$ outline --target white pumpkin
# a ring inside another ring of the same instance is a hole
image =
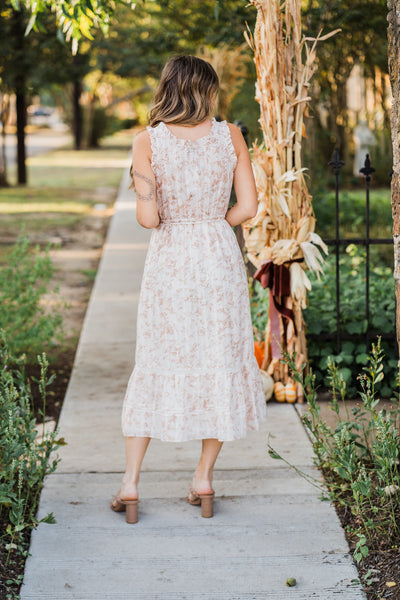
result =
[[[262,378],[264,390],[265,397],[266,401],[270,400],[273,394],[274,388],[274,381],[272,377],[265,371],[261,369],[260,368],[260,373]]]

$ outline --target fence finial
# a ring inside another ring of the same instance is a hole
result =
[[[328,164],[333,167],[335,175],[338,175],[340,170],[344,165],[345,164],[343,160],[341,160],[338,148],[335,148],[332,159]]]
[[[366,177],[366,181],[369,182],[371,178],[371,174],[376,171],[375,170],[371,165],[369,155],[368,153],[365,160],[364,167],[360,169],[360,173],[361,173]]]

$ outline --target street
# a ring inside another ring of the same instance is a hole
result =
[[[49,129],[43,129],[26,135],[26,149],[27,157],[44,153],[71,143],[72,141],[72,135],[68,132],[62,132]],[[16,162],[16,157],[17,139],[16,134],[6,134],[6,151],[7,165],[10,166]]]

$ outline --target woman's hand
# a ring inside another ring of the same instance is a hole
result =
[[[155,177],[151,165],[151,146],[149,133],[145,130],[137,135],[133,141],[132,152],[132,173],[135,191],[136,191],[136,218],[139,224],[146,228],[153,228],[158,226],[160,222],[156,198],[156,188]]]
[[[231,226],[238,225],[247,220],[253,217],[257,214],[258,206],[257,191],[250,159],[250,155],[246,143],[240,130],[236,125],[228,124],[230,130],[232,142],[237,156],[237,162],[234,174],[233,184],[237,200],[237,203],[226,212],[226,219]]]

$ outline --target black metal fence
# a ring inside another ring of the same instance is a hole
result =
[[[340,238],[340,221],[339,216],[340,194],[340,171],[345,164],[341,159],[337,148],[329,164],[333,169],[335,180],[335,239],[323,239],[326,244],[335,248],[336,268],[336,331],[332,333],[308,334],[312,339],[331,340],[336,340],[337,355],[341,350],[341,342],[345,340],[365,340],[366,350],[368,351],[371,339],[376,338],[378,335],[384,339],[395,339],[395,332],[389,333],[383,333],[372,330],[370,320],[370,246],[375,245],[384,245],[393,244],[393,238],[370,238],[370,189],[371,175],[376,170],[372,167],[368,153],[363,167],[360,172],[364,177],[366,199],[365,206],[365,237],[349,238]],[[365,271],[365,317],[367,325],[365,334],[351,334],[341,331],[341,320],[340,297],[341,292],[340,273],[340,248],[350,244],[364,246],[366,250]]]

